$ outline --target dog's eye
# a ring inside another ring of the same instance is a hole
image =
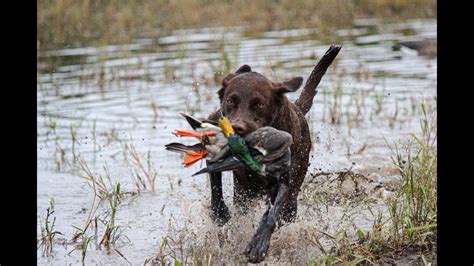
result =
[[[260,108],[264,108],[265,106],[265,104],[260,102],[260,103],[257,104],[257,107]]]
[[[234,103],[232,99],[227,99],[226,103],[229,105],[233,105]]]

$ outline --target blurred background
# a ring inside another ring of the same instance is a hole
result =
[[[342,44],[342,50],[322,80],[312,108],[307,116],[313,140],[311,163],[301,196],[298,222],[275,233],[267,263],[314,264],[335,261],[354,262],[361,257],[371,261],[384,258],[365,246],[357,256],[330,252],[336,240],[320,232],[335,236],[343,229],[364,240],[364,232],[372,232],[378,213],[385,219],[393,218],[386,201],[388,196],[397,194],[400,171],[394,159],[413,135],[420,135],[421,142],[434,149],[436,106],[437,64],[436,0],[328,0],[232,1],[218,0],[142,1],[37,0],[37,56],[38,264],[101,263],[107,264],[184,263],[239,261],[239,254],[252,234],[264,207],[249,219],[233,217],[228,226],[217,230],[208,217],[210,190],[207,176],[190,177],[203,165],[182,168],[180,156],[163,150],[166,143],[180,140],[170,133],[175,129],[189,129],[178,111],[204,118],[219,107],[217,92],[223,77],[245,63],[276,82],[300,75],[306,80],[315,65],[331,44]],[[429,197],[424,188],[426,217],[411,223],[409,228],[425,228],[420,231],[412,231],[409,240],[418,243],[433,234],[436,208],[435,191],[431,182]],[[224,174],[225,201],[232,208],[232,177]],[[299,92],[287,95],[293,101],[299,96]],[[433,175],[433,168],[422,168]],[[403,239],[398,234],[391,239]],[[421,241],[414,232],[420,232]]]
[[[307,0],[254,1],[192,0],[166,1],[162,0],[154,1],[96,1],[84,0],[80,1],[68,0],[47,1],[38,0],[38,45],[41,50],[92,45],[100,45],[128,43],[138,38],[154,38],[165,35],[176,29],[220,26],[224,27],[235,26],[245,26],[247,32],[259,32],[263,31],[314,27],[318,28],[324,37],[335,42],[338,36],[333,33],[335,29],[352,27],[355,19],[377,19],[381,22],[394,22],[417,18],[436,18],[436,1],[432,0],[340,0],[336,1],[324,0],[311,1]]]

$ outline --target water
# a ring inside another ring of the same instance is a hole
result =
[[[98,238],[91,242],[85,260],[87,264],[141,264],[158,254],[164,236],[179,238],[188,248],[191,244],[198,250],[218,254],[221,260],[236,259],[253,233],[252,226],[258,223],[264,206],[256,207],[254,216],[235,217],[222,229],[215,228],[207,217],[210,190],[207,178],[203,176],[190,177],[201,165],[183,169],[179,155],[165,151],[163,145],[178,140],[170,133],[174,129],[188,129],[187,123],[177,115],[182,111],[204,118],[219,106],[216,93],[222,76],[244,64],[278,82],[295,76],[308,77],[314,66],[330,45],[318,40],[317,29],[305,29],[267,32],[246,37],[244,29],[236,27],[228,29],[210,28],[176,31],[173,35],[155,39],[141,39],[132,44],[123,46],[89,47],[43,52],[39,54],[37,92],[38,217],[43,218],[51,197],[55,203],[56,229],[62,233],[55,242],[53,256],[44,256],[38,249],[37,264],[76,264],[81,262],[81,251],[72,251],[75,246],[62,243],[71,238],[76,230],[73,226],[83,227],[92,209],[94,194],[80,167],[81,159],[96,175],[109,176],[112,183],[119,181],[123,192],[137,192],[133,177],[138,173],[144,178],[142,170],[134,164],[126,147],[134,146],[146,169],[148,153],[150,157],[150,172],[156,171],[155,192],[151,192],[149,185],[136,196],[125,195],[117,210],[116,223],[123,231],[123,236],[115,245],[127,260],[112,250],[109,256],[104,248],[95,250],[104,230],[99,221]],[[436,21],[414,20],[402,23],[376,26],[362,21],[352,29],[338,31],[343,47],[336,60],[323,78],[312,108],[307,116],[313,139],[310,173],[322,171],[332,172],[347,168],[383,179],[394,174],[390,159],[391,152],[387,145],[408,138],[410,133],[420,133],[418,104],[422,101],[434,106],[436,94],[437,57],[420,55],[416,51],[404,47],[398,50],[391,48],[398,42],[436,39]],[[310,257],[322,253],[316,248],[311,248],[307,241],[309,227],[334,232],[348,210],[340,206],[330,206],[324,212],[302,193],[301,197],[298,222],[282,228],[273,236],[268,263],[286,262],[303,263]],[[361,208],[353,208],[358,227],[368,228],[367,213]],[[232,178],[224,174],[224,195],[231,210]],[[108,203],[102,202],[94,215],[106,219]],[[294,101],[299,96],[297,92],[287,96]],[[42,225],[38,221],[38,235]]]

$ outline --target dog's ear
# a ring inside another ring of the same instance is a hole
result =
[[[248,72],[252,72],[251,67],[245,64],[246,65],[242,65],[235,73],[231,73],[226,76],[222,81],[222,86],[218,91],[218,95],[220,100],[222,101],[223,95],[224,97],[225,90],[228,85],[229,81],[233,78],[239,75]]]
[[[250,72],[252,71],[250,66],[245,64],[243,65],[234,73],[238,75],[246,72]]]
[[[296,77],[289,80],[279,83],[273,83],[273,87],[275,92],[278,94],[282,94],[290,92],[294,92],[298,90],[301,86],[303,81],[303,78],[301,77]]]
[[[222,86],[225,87],[227,86],[229,81],[236,76],[248,72],[252,72],[251,67],[245,64],[246,65],[242,65],[235,73],[228,74],[222,81]]]

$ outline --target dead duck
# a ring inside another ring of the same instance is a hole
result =
[[[256,172],[258,174],[263,177],[267,176],[278,177],[289,169],[291,162],[291,156],[290,147],[292,143],[292,136],[287,132],[276,129],[272,127],[262,127],[247,135],[246,135],[244,139],[249,149],[250,154],[256,162],[261,165]],[[233,154],[229,149],[223,159],[212,163],[194,174],[193,176],[208,173],[228,171],[234,170],[244,166],[250,169],[253,169]]]
[[[172,133],[180,137],[193,137],[199,140],[200,142],[193,145],[187,145],[175,142],[165,145],[166,150],[174,152],[184,153],[185,157],[183,163],[184,167],[188,167],[200,160],[206,158],[211,161],[221,159],[225,151],[221,150],[227,144],[227,140],[219,126],[212,122],[198,119],[190,115],[183,113],[179,114],[184,117],[190,125],[195,131],[180,130],[176,130]]]

